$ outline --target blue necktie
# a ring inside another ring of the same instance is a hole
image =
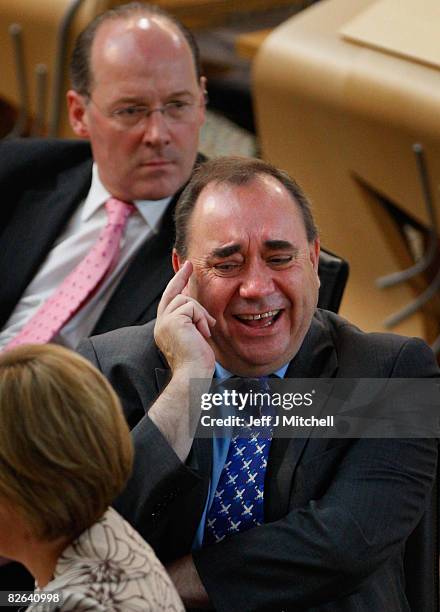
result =
[[[240,434],[234,436],[231,440],[228,453],[206,521],[204,540],[205,545],[216,543],[228,536],[254,527],[264,522],[264,481],[272,434],[272,429],[244,427]],[[267,378],[258,379],[259,391],[268,391]]]

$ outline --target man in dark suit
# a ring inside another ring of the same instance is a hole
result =
[[[206,439],[194,435],[194,405],[190,402],[189,380],[238,377],[335,378],[418,378],[439,376],[431,350],[420,340],[381,334],[366,334],[334,314],[316,309],[319,283],[317,272],[319,241],[308,202],[296,184],[283,173],[261,161],[231,158],[209,161],[195,172],[176,208],[176,240],[172,261],[176,274],[161,297],[157,320],[139,328],[120,329],[85,341],[78,349],[106,374],[120,396],[132,431],[137,454],[132,478],[116,506],[152,545],[165,563],[186,606],[232,612],[304,610],[370,612],[379,610],[408,611],[403,564],[405,543],[425,511],[435,475],[438,442],[434,439],[331,438],[317,434],[296,438],[269,437],[255,449],[254,458],[243,460],[248,444],[233,437]],[[266,461],[249,470],[248,483],[234,493],[235,479],[267,444],[270,448]],[[259,469],[264,472],[260,489],[253,487]],[[239,520],[232,513],[246,497]],[[260,510],[260,515],[248,520],[248,515]],[[235,472],[236,460],[244,464]]]
[[[116,7],[94,20],[77,39],[71,62],[72,88],[67,94],[70,121],[75,134],[88,141],[29,139],[0,142],[0,187],[2,195],[0,210],[0,350],[17,338],[23,328],[97,243],[107,221],[105,204],[110,196],[135,204],[135,209],[129,218],[121,241],[119,258],[87,299],[50,340],[74,348],[82,337],[126,325],[143,323],[155,317],[159,299],[173,273],[170,257],[174,235],[172,218],[177,196],[187,181],[196,162],[199,131],[204,119],[205,99],[205,79],[201,76],[198,50],[190,33],[171,17],[155,7],[139,3]],[[0,588],[32,588],[33,581],[26,582],[16,568],[9,566],[0,570]]]
[[[180,24],[157,8],[139,3],[131,3],[108,11],[94,20],[78,38],[71,60],[72,88],[67,95],[70,122],[75,133],[87,141],[22,140],[0,142],[0,187],[3,195],[0,216],[0,239],[2,247],[2,264],[0,272],[0,349],[16,337],[38,309],[85,257],[96,242],[107,222],[105,203],[111,197],[134,204],[123,235],[118,259],[89,297],[67,321],[51,340],[75,348],[82,337],[116,328],[122,325],[143,323],[153,318],[162,292],[173,273],[169,258],[173,239],[172,216],[177,196],[189,178],[196,161],[199,131],[204,119],[205,101],[205,78],[201,77],[198,52],[192,37]]]

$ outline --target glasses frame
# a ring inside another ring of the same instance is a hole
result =
[[[160,112],[164,121],[168,125],[188,123],[188,119],[180,118],[172,118],[167,115],[167,110],[176,103],[181,104],[188,110],[203,106],[207,107],[208,101],[208,95],[205,89],[203,92],[203,99],[200,103],[196,102],[189,102],[183,101],[169,102],[161,106],[151,108],[141,105],[128,105],[124,108],[117,109],[109,112],[101,108],[94,100],[91,95],[87,95],[87,102],[93,104],[103,116],[114,121],[119,125],[125,128],[131,129],[135,129],[144,123],[145,120],[150,118],[155,112]],[[128,116],[125,117],[121,114],[129,109],[136,109],[140,114],[132,124],[128,119]]]

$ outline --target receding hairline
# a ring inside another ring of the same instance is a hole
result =
[[[117,24],[127,24],[132,26],[126,28],[126,31],[136,32],[140,34],[142,32],[148,37],[148,29],[140,27],[138,24],[141,18],[148,18],[161,31],[170,37],[177,36],[180,42],[187,48],[194,71],[195,78],[197,83],[199,82],[198,70],[193,51],[186,37],[176,22],[166,15],[159,13],[152,12],[148,7],[140,8],[135,12],[127,14],[116,15],[102,21],[96,28],[90,48],[89,64],[90,86],[90,90],[95,86],[95,74],[94,57],[100,36],[115,37],[117,33],[110,30]],[[103,33],[106,29],[109,31]]]
[[[198,195],[189,216],[187,226],[186,247],[188,247],[191,236],[191,228],[197,208],[203,196],[211,189],[215,189],[219,187],[227,187],[231,188],[250,187],[254,183],[265,183],[269,182],[275,184],[281,188],[287,196],[298,212],[304,229],[307,235],[307,229],[300,204],[294,196],[278,178],[263,170],[251,176],[245,177],[241,177],[234,176],[224,179],[220,179],[214,178],[204,186]]]
[[[174,213],[175,229],[175,239],[174,246],[176,253],[182,257],[186,257],[189,227],[192,222],[192,215],[202,193],[213,185],[236,186],[248,186],[259,182],[263,184],[268,183],[266,176],[273,178],[290,194],[292,203],[296,205],[301,215],[309,244],[315,241],[319,234],[312,214],[310,202],[298,183],[284,171],[261,159],[241,156],[227,156],[214,158],[198,165],[195,169],[189,182],[184,189],[178,200]]]
[[[207,189],[212,188],[221,187],[223,186],[236,188],[237,187],[248,187],[255,183],[270,183],[278,186],[288,195],[290,199],[295,205],[299,206],[298,202],[291,192],[287,188],[277,177],[263,170],[260,170],[249,176],[243,176],[239,174],[224,178],[213,177],[203,188],[198,195],[196,202],[196,204]]]

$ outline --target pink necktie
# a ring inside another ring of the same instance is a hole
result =
[[[96,291],[108,272],[112,270],[117,261],[120,249],[120,240],[129,216],[134,209],[134,205],[110,197],[105,206],[107,213],[107,224],[100,234],[97,241],[86,256],[64,280],[54,292],[40,307],[10,343],[6,346],[6,350],[22,344],[29,343],[43,344],[49,342],[73,316],[92,294]]]

